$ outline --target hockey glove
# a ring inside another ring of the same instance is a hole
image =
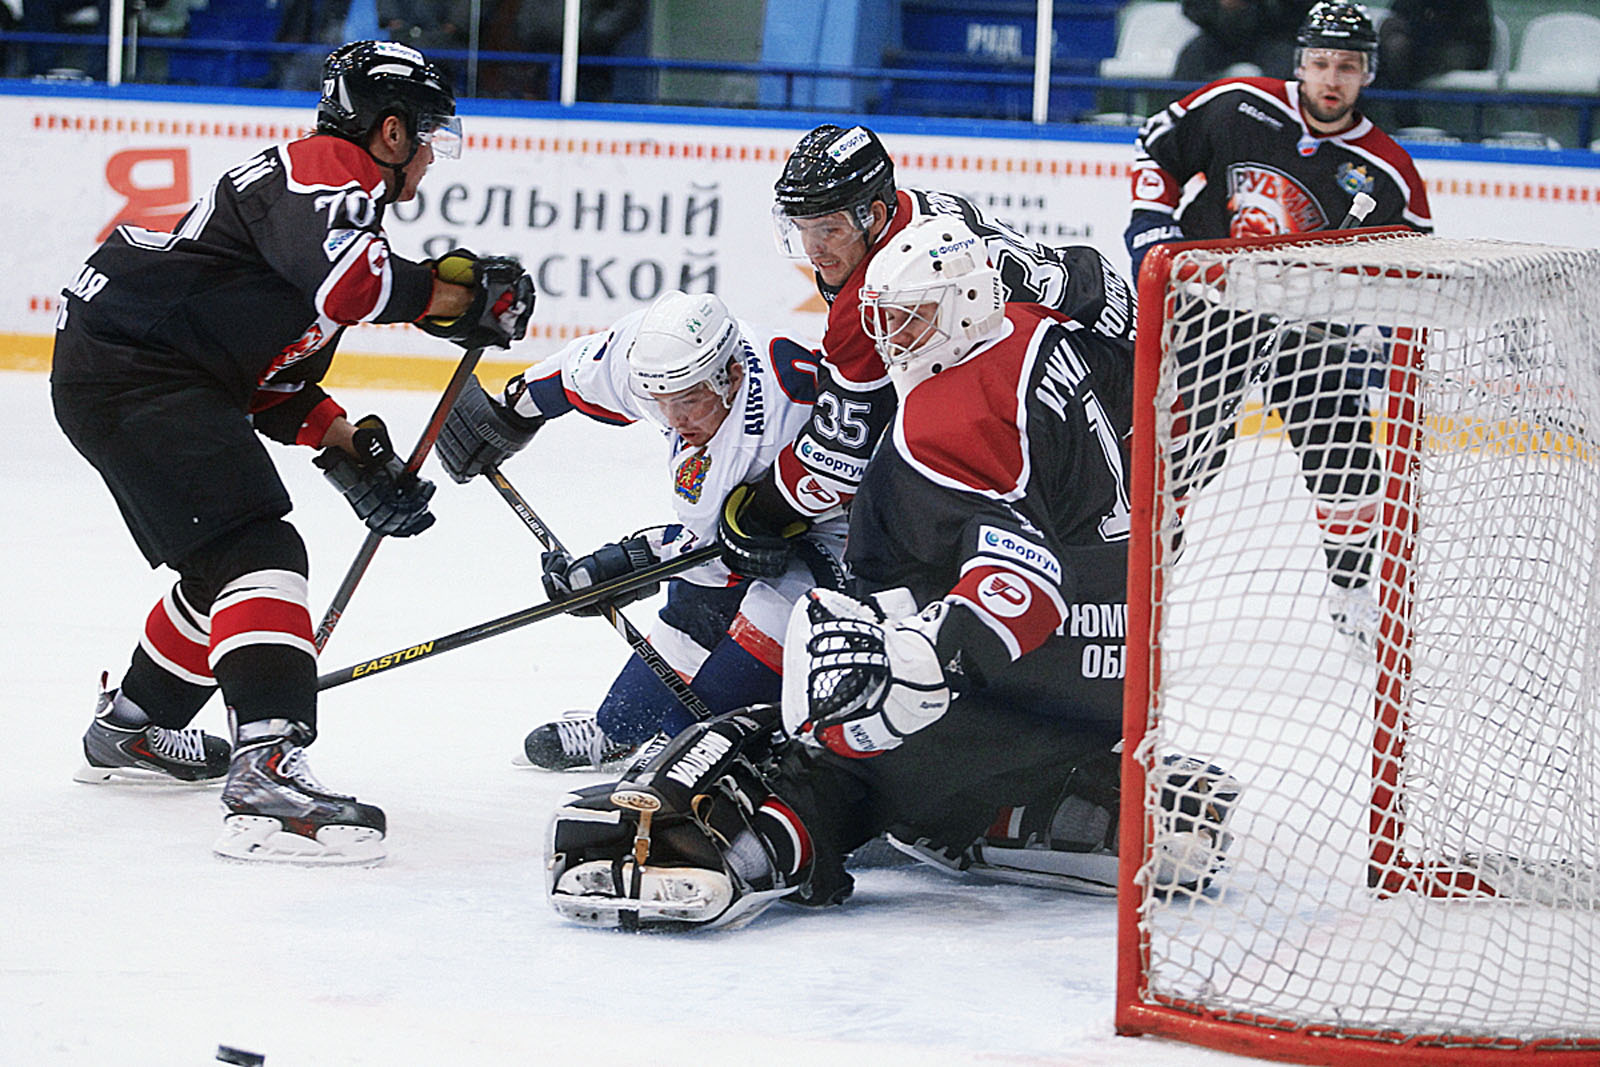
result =
[[[434,523],[435,518],[428,508],[428,503],[435,490],[435,484],[408,471],[393,449],[383,422],[374,414],[358,420],[352,443],[357,455],[336,447],[325,448],[313,461],[350,503],[358,516],[374,531],[385,536],[405,537],[421,533]]]
[[[566,600],[592,587],[651,566],[659,561],[644,536],[634,536],[619,542],[604,545],[592,553],[575,559],[562,551],[546,551],[541,557],[544,587],[552,603]],[[652,583],[618,595],[604,605],[598,604],[576,609],[571,614],[581,616],[603,615],[605,606],[619,608],[655,594],[659,588],[659,583]]]
[[[1151,210],[1134,210],[1124,235],[1132,265],[1132,277],[1136,285],[1144,257],[1155,245],[1185,238],[1182,229],[1171,215]]]
[[[751,502],[756,494],[757,485],[746,483],[735,487],[724,502],[718,525],[718,538],[722,545],[721,560],[734,574],[751,579],[774,578],[782,576],[788,568],[795,549],[794,540],[808,528],[805,522],[796,520],[779,532],[773,532],[752,513]]]
[[[478,257],[464,249],[456,249],[434,262],[434,273],[440,280],[474,288],[473,301],[465,312],[454,318],[427,316],[417,322],[425,332],[453,342],[466,349],[487,347],[508,348],[512,342],[523,338],[535,304],[535,293],[532,281],[515,257]]]
[[[815,588],[795,604],[785,636],[782,705],[785,728],[791,736],[811,741],[841,756],[866,759],[898,747],[907,736],[934,723],[948,710],[952,697],[934,644],[947,607],[943,601],[935,602],[918,615],[890,623],[875,606],[829,590]]]
[[[461,484],[493,468],[526,446],[545,421],[541,418],[527,418],[497,403],[486,392],[474,376],[466,384],[443,424],[435,449],[442,465],[453,480]]]

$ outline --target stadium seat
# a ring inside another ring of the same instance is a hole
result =
[[[1600,93],[1600,17],[1575,11],[1546,13],[1533,19],[1525,27],[1516,64],[1506,75],[1505,90],[1518,92]]]
[[[1511,51],[1509,26],[1504,19],[1497,15],[1493,19],[1493,41],[1488,69],[1448,71],[1424,80],[1419,87],[1426,89],[1480,91],[1486,92],[1503,90],[1510,67],[1510,55]]]
[[[1178,53],[1200,30],[1182,14],[1179,2],[1132,2],[1122,12],[1115,54],[1101,61],[1099,70],[1101,78],[1150,79],[1171,78]]]

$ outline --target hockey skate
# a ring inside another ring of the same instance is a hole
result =
[[[524,743],[524,757],[515,761],[518,766],[530,766],[547,771],[604,771],[619,770],[641,746],[623,744],[607,738],[597,721],[596,713],[590,711],[574,710],[565,713],[562,718],[539,726],[528,734]]]
[[[1330,617],[1341,634],[1351,639],[1353,650],[1368,654],[1375,648],[1380,632],[1381,612],[1369,584],[1347,587],[1330,582],[1324,600]]]
[[[308,740],[306,727],[282,719],[242,724],[221,799],[226,810],[223,833],[212,847],[216,854],[228,859],[308,865],[371,865],[384,859],[385,816],[382,810],[349,796],[328,792],[311,773],[301,741]]]
[[[123,783],[149,785],[205,786],[219,783],[229,768],[230,747],[226,741],[196,729],[169,730],[150,723],[136,707],[117,700],[119,691],[104,689],[108,677],[102,674],[101,689],[91,725],[83,737],[84,761],[73,780],[88,784]]]

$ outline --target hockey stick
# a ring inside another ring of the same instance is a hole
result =
[[[321,675],[318,680],[318,691],[324,690],[487,639],[512,630],[583,607],[609,600],[619,595],[656,582],[714,559],[720,554],[721,545],[712,544],[642,570],[636,571],[593,587],[567,600],[543,603],[446,635],[402,648],[390,653]]]
[[[654,646],[631,623],[614,605],[602,603],[602,613],[654,675],[670,690],[684,708],[698,720],[710,719],[712,712]],[[559,540],[539,518],[525,499],[497,468],[489,467],[485,473],[502,498],[547,549],[569,554]]]
[[[404,469],[407,473],[416,474],[431,451],[451,408],[480,359],[483,349],[479,347],[466,351],[448,382]],[[336,592],[314,636],[315,648],[319,654],[325,646],[372,560],[384,535],[376,531],[370,531]]]

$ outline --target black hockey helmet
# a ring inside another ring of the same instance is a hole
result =
[[[368,40],[344,44],[330,54],[324,64],[321,98],[317,110],[317,129],[364,145],[372,129],[390,114],[400,116],[414,145],[421,143],[432,144],[437,155],[453,158],[460,154],[460,130],[454,95],[445,77],[415,49],[398,43]]]
[[[1297,34],[1297,44],[1302,48],[1315,48],[1357,51],[1367,55],[1370,69],[1376,52],[1378,40],[1374,25],[1363,6],[1344,0],[1324,0],[1312,6]]]
[[[876,134],[861,125],[846,129],[829,124],[817,127],[801,139],[790,156],[775,187],[777,209],[790,218],[810,218],[842,211],[850,212],[858,221],[873,201],[884,201],[892,216],[896,202],[892,160]]]

